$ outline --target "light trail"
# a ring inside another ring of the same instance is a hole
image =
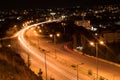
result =
[[[45,62],[44,57],[43,57],[38,54],[35,53],[39,53],[38,52],[34,50],[32,46],[30,46],[24,38],[24,35],[27,30],[35,26],[46,23],[55,22],[53,21],[46,21],[48,22],[43,22],[31,25],[23,29],[18,33],[15,35],[18,36],[18,39],[21,44],[25,49],[27,51],[43,62]],[[64,76],[69,80],[76,80],[76,79],[75,75],[74,77],[70,75],[72,74],[66,72],[66,71],[61,69],[51,62],[47,61],[47,65],[51,67],[55,70],[60,73]]]

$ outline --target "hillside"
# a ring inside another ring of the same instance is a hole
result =
[[[41,77],[38,76],[34,74],[35,73],[31,71],[26,65],[23,60],[20,56],[20,55],[16,53],[11,49],[10,48],[5,46],[1,46],[0,49],[0,80],[42,80]]]

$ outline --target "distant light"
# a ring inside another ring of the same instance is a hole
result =
[[[104,41],[99,41],[99,43],[103,45],[104,43]]]
[[[43,30],[39,30],[40,34],[42,31]]]
[[[99,11],[95,11],[96,15],[98,12]]]
[[[102,27],[101,23],[99,26],[100,27]]]
[[[52,21],[50,18],[48,21]]]
[[[89,9],[90,13],[92,10],[93,9]]]
[[[53,37],[53,34],[48,35],[51,37]]]
[[[119,21],[114,24],[119,25],[120,25],[120,21]]]
[[[21,17],[17,17],[17,20],[21,20]]]
[[[62,20],[63,19],[67,16],[61,16]]]
[[[49,14],[54,15],[57,13],[52,12]]]
[[[6,46],[11,47],[10,43],[9,45]]]
[[[0,48],[2,48],[2,44],[0,44]]]
[[[90,42],[90,45],[93,46],[96,44],[94,42]]]
[[[36,33],[35,29],[34,32],[35,33]]]
[[[5,21],[5,19],[0,19],[0,21]]]
[[[92,25],[91,30],[93,31],[97,31],[97,28],[94,28]]]
[[[57,33],[56,36],[59,37],[60,35],[60,33]]]
[[[95,36],[98,36],[98,33],[95,33]]]
[[[82,46],[78,46],[77,48],[76,46],[76,49],[81,50],[83,50],[83,47]]]

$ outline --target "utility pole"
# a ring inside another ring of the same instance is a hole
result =
[[[96,76],[97,74],[96,79],[98,80],[98,43],[96,41],[95,45],[96,49]]]
[[[96,80],[98,80],[99,77],[98,72],[98,45],[101,44],[99,45],[104,45],[104,42],[102,41],[98,41],[100,42],[90,42],[91,47],[92,46],[95,46],[96,60]]]
[[[47,80],[47,68],[46,57],[46,53],[44,49],[42,49],[42,50],[44,54],[45,63],[45,67],[46,79]]]
[[[56,34],[52,34],[48,35],[52,38],[53,38],[53,42],[55,46],[56,47],[57,39],[57,37],[60,37],[60,33],[54,33]],[[56,48],[53,48],[55,49],[55,58],[57,58],[56,52]]]
[[[83,65],[85,63],[80,63],[82,64],[78,64],[76,65],[77,71],[77,80],[79,80],[79,65]]]
[[[56,35],[53,35],[54,41],[54,45],[56,45]],[[55,49],[55,58],[57,58],[56,51],[56,46]]]
[[[30,55],[28,53],[28,62],[27,65],[29,69],[30,67]]]

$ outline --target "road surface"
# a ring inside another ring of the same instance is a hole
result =
[[[29,53],[31,61],[31,69],[37,73],[41,67],[44,73],[43,76],[46,77],[45,73],[46,71],[47,70],[47,77],[49,80],[51,76],[52,77],[56,79],[54,80],[77,80],[77,70],[76,65],[80,64],[78,67],[79,79],[80,80],[93,80],[94,76],[95,78],[96,68],[96,62],[94,58],[79,54],[75,52],[73,52],[69,50],[69,52],[63,49],[63,48],[64,47],[59,44],[55,45],[52,43],[48,43],[48,42],[45,38],[44,40],[44,36],[41,36],[37,34],[34,30],[35,29],[31,29],[29,25],[28,27],[20,31],[20,33],[18,35],[18,39],[23,49],[26,50],[27,53]],[[120,67],[112,64],[107,63],[103,61],[99,61],[98,68],[99,76],[102,76],[110,80],[119,80],[120,78]],[[20,55],[22,55],[25,60],[27,57],[25,53],[24,53]],[[92,76],[88,75],[88,71],[92,71],[93,75]],[[47,65],[47,69],[45,67],[45,63]],[[41,51],[44,49],[46,51]],[[46,57],[46,62],[45,59],[45,55]],[[30,26],[32,27],[36,26],[34,25],[35,26]],[[68,49],[67,46],[66,49]],[[84,64],[81,64],[82,62]],[[55,53],[56,50],[56,55]],[[40,24],[42,24],[41,22]]]

